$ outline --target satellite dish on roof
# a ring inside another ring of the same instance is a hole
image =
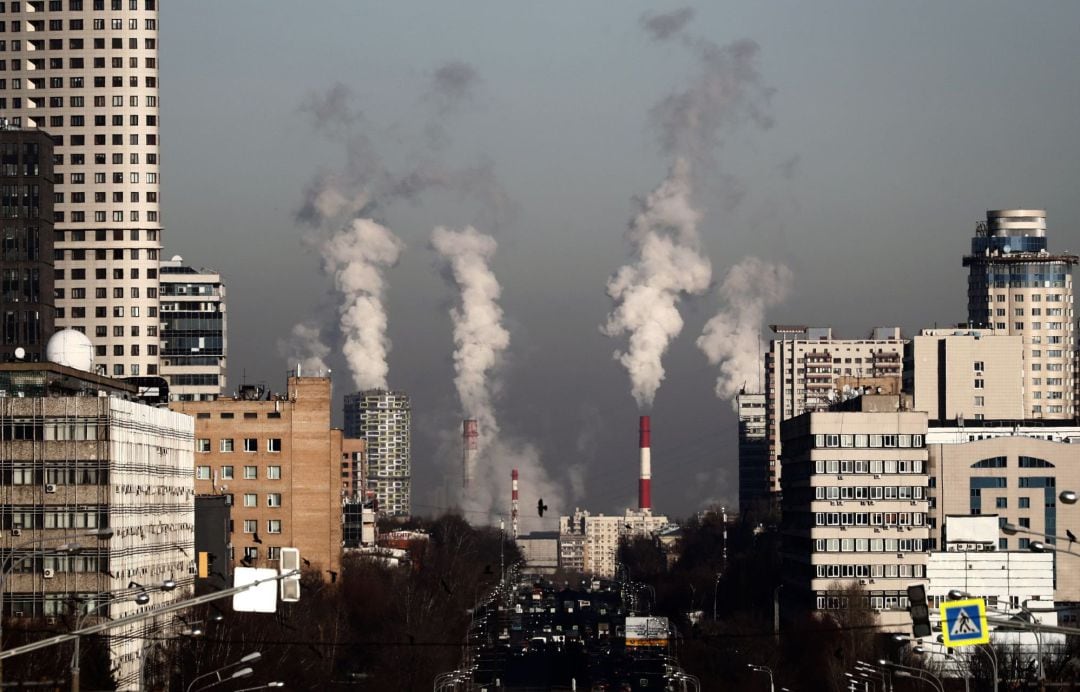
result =
[[[51,362],[64,366],[88,372],[93,370],[93,344],[86,335],[73,329],[65,329],[55,333],[46,346],[46,358]]]

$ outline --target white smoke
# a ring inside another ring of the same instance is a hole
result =
[[[294,326],[288,339],[281,339],[278,343],[278,352],[286,358],[290,365],[297,364],[302,374],[318,375],[328,370],[325,358],[329,355],[330,350],[323,341],[319,327],[311,323],[301,323]]]
[[[733,397],[748,383],[756,384],[760,373],[760,333],[766,309],[783,301],[791,290],[794,275],[785,265],[766,262],[754,257],[747,257],[730,269],[720,289],[720,294],[728,305],[707,322],[697,344],[712,365],[719,365],[720,372],[715,386],[716,396],[727,399]]]
[[[470,226],[459,232],[440,227],[434,230],[431,240],[432,247],[448,265],[453,281],[460,289],[461,305],[449,309],[453,325],[455,384],[465,416],[478,419],[481,435],[494,438],[499,433],[492,405],[492,393],[488,378],[510,343],[510,334],[501,324],[503,314],[498,302],[501,291],[498,281],[488,265],[497,250],[497,243],[491,236],[482,234]]]
[[[628,237],[635,247],[634,262],[622,267],[607,281],[607,293],[617,303],[602,328],[602,333],[613,337],[629,333],[628,348],[615,351],[614,357],[628,370],[632,393],[640,408],[650,406],[665,375],[661,359],[673,338],[682,331],[683,321],[677,307],[683,295],[699,295],[707,289],[711,278],[710,261],[701,254],[697,230],[700,214],[690,203],[691,186],[688,161],[679,157],[675,162],[666,180],[644,200],[641,210],[631,222]]]
[[[343,350],[357,389],[387,388],[389,339],[386,335],[387,317],[383,303],[385,284],[382,272],[385,268],[395,266],[405,245],[387,228],[370,219],[356,219],[321,244],[324,269],[332,278],[343,299],[340,309],[340,326],[345,339]]]

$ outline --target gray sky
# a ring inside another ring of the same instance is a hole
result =
[[[511,203],[495,229],[490,206],[445,191],[384,203],[377,217],[407,245],[397,266],[386,270],[390,387],[407,390],[414,399],[414,505],[420,513],[447,503],[444,487],[458,484],[459,450],[439,442],[459,429],[461,413],[453,383],[450,307],[459,298],[441,276],[428,241],[434,227],[473,224],[499,241],[492,268],[502,285],[501,304],[511,339],[495,402],[502,430],[536,446],[562,497],[544,498],[555,510],[574,505],[610,513],[636,501],[636,407],[626,372],[611,354],[626,343],[599,333],[612,305],[604,284],[632,255],[624,234],[636,204],[665,178],[672,158],[661,149],[649,112],[661,99],[687,88],[700,74],[695,57],[680,40],[653,41],[640,26],[642,14],[677,11],[681,4],[547,2],[543,3],[186,0],[162,3],[163,193],[166,253],[222,271],[228,284],[230,380],[283,385],[288,365],[276,346],[296,323],[314,318],[326,324],[338,402],[353,385],[334,335],[339,300],[296,216],[313,175],[346,164],[341,145],[315,132],[302,104],[342,83],[363,119],[354,123],[389,167],[400,171],[430,160],[458,169],[487,164]],[[906,331],[965,320],[965,275],[960,263],[975,223],[987,208],[1034,206],[1048,209],[1052,249],[1079,251],[1080,93],[1079,3],[951,2],[863,3],[822,1],[701,3],[685,31],[721,46],[746,38],[757,43],[759,81],[771,91],[768,129],[746,123],[725,129],[711,171],[699,176],[694,192],[703,251],[712,261],[714,289],[679,304],[686,325],[663,359],[667,374],[654,402],[654,508],[678,517],[736,495],[735,421],[730,405],[713,394],[716,371],[694,344],[704,324],[723,304],[714,290],[731,266],[749,254],[788,266],[794,275],[791,296],[768,310],[765,321],[833,325],[842,336],[863,336],[873,325],[898,324]],[[436,99],[428,92],[437,70],[451,63],[443,75],[457,91]],[[524,517],[534,517],[535,495],[522,477]]]

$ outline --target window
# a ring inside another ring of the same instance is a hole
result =
[[[281,493],[269,493],[266,497],[268,507],[281,507]]]
[[[244,452],[257,452],[258,450],[257,438],[244,438]]]
[[[210,440],[207,438],[199,438],[197,442],[196,448],[198,452],[203,453],[210,453]]]
[[[1030,498],[1026,497],[1020,497],[1019,500],[1019,509],[1030,509]]]
[[[221,467],[221,476],[222,480],[230,480],[234,478],[234,467],[231,465],[226,465]]]
[[[1007,504],[1007,498],[1000,497],[995,499],[995,508],[1000,509],[1007,509],[1008,505]]]
[[[268,471],[266,475],[267,479],[275,480],[279,480],[281,477],[281,466],[272,465],[267,467],[266,471]]]
[[[210,466],[196,466],[196,480],[210,480]]]
[[[267,443],[267,451],[269,452],[276,453],[281,452],[281,438],[268,438]]]
[[[977,371],[981,371],[985,370],[985,365],[983,361],[978,361],[974,362],[974,370]]]
[[[984,380],[980,378],[978,378],[974,380],[974,388],[977,389],[983,389],[984,387]]]
[[[257,466],[247,465],[244,468],[243,478],[249,480],[253,480],[258,478]]]
[[[223,438],[220,442],[220,451],[223,453],[230,453],[234,451],[234,440],[231,438]]]
[[[243,522],[243,533],[255,533],[257,530],[257,520],[249,519],[245,519]]]
[[[243,507],[257,507],[257,494],[253,493],[245,493],[243,496]]]
[[[258,559],[258,548],[255,546],[244,547],[244,559],[249,561]]]
[[[281,534],[282,524],[281,520],[277,519],[272,519],[267,521],[267,532],[271,534]]]

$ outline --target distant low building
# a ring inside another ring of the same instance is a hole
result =
[[[576,509],[573,515],[560,517],[559,544],[559,566],[564,569],[577,571],[605,578],[615,578],[617,557],[620,540],[641,537],[654,537],[671,524],[666,516],[653,515],[650,510],[627,509],[623,515],[606,516],[602,514],[592,515],[587,511]]]
[[[542,574],[550,574],[555,572],[559,566],[559,532],[534,532],[519,536],[516,542],[525,560],[527,571]]]

